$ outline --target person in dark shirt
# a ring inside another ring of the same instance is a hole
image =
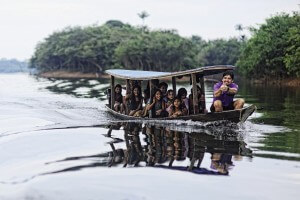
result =
[[[143,107],[142,106],[143,102],[143,98],[141,92],[141,87],[138,85],[134,85],[132,91],[130,95],[126,97],[127,104],[129,105],[129,115],[131,116],[140,117],[142,114]]]
[[[149,102],[146,108],[146,113],[151,111],[153,119],[154,118],[163,117],[167,117],[168,115],[168,114],[165,109],[166,109],[165,101],[163,100],[162,96],[162,92],[158,89],[154,92],[154,96],[152,98],[152,103]]]
[[[189,100],[187,96],[187,90],[184,88],[180,88],[178,91],[178,95],[177,95],[181,100],[184,104],[188,112],[189,112]]]
[[[115,111],[120,112],[122,113],[124,109],[123,103],[122,88],[120,84],[117,84],[114,89],[115,93],[115,98],[114,109]]]

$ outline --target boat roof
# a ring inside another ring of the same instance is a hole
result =
[[[106,70],[105,72],[110,75],[119,78],[123,79],[140,80],[146,80],[157,79],[168,78],[172,77],[189,75],[194,73],[201,74],[205,76],[221,73],[227,70],[233,70],[235,67],[231,65],[216,65],[214,66],[209,66],[201,67],[184,71],[172,72],[164,72],[150,71],[132,70],[118,69],[114,69]]]

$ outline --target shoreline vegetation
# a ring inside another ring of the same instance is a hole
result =
[[[152,30],[146,26],[133,26],[117,20],[111,20],[102,25],[96,25],[85,27],[68,27],[60,31],[54,32],[37,45],[34,53],[29,62],[29,67],[34,69],[45,77],[73,77],[96,78],[102,74],[108,69],[118,68],[122,69],[152,71],[181,71],[196,68],[200,66],[225,65],[235,65],[239,75],[252,78],[254,84],[268,84],[298,86],[300,75],[300,56],[299,52],[300,40],[300,13],[296,11],[291,14],[282,13],[272,16],[256,27],[245,27],[238,23],[235,28],[240,33],[239,37],[233,37],[229,39],[204,40],[199,36],[181,37],[176,30]],[[245,30],[250,31],[251,37],[247,38],[244,33]]]
[[[70,79],[80,79],[84,78],[93,79],[110,79],[110,77],[108,74],[94,73],[71,72],[66,71],[53,71],[49,72],[45,72],[36,75],[39,77],[45,78]],[[299,87],[300,85],[300,78],[291,78],[279,79],[275,80],[275,79],[266,78],[264,79],[254,79],[250,80],[250,83],[254,84],[263,85],[271,85],[282,86],[295,87]],[[206,80],[213,81],[218,79],[208,79]],[[182,81],[187,81],[187,79],[183,79]]]

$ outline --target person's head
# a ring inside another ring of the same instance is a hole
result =
[[[177,108],[181,108],[181,104],[182,104],[181,98],[177,97],[175,97],[173,103],[174,107]]]
[[[166,94],[168,86],[167,83],[163,82],[162,82],[160,83],[159,83],[158,87],[161,91],[163,95]]]
[[[119,93],[117,94],[121,93],[122,89],[121,85],[119,84],[118,83],[115,87],[115,93]]]
[[[135,96],[140,96],[141,94],[141,87],[139,85],[135,85],[134,87],[133,85],[132,94]]]
[[[223,73],[223,77],[222,80],[223,84],[224,84],[228,85],[232,83],[234,79],[234,75],[232,71],[226,71]]]
[[[136,80],[130,80],[129,83],[131,88],[135,87],[135,86],[139,85],[139,82]]]
[[[180,99],[185,99],[187,96],[187,90],[184,88],[180,88],[178,91],[178,97],[182,98]]]
[[[167,91],[167,98],[172,100],[173,98],[174,100],[174,91],[171,89]]]
[[[154,98],[157,100],[161,100],[162,94],[162,93],[158,88],[154,93]]]

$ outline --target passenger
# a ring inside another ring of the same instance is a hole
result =
[[[122,92],[122,88],[120,84],[117,84],[114,89],[115,93],[115,97],[114,110],[118,112],[122,112],[121,113],[124,111],[123,100]]]
[[[158,87],[162,93],[162,98],[165,98],[167,94],[168,84],[164,82],[160,82],[162,83],[159,83]]]
[[[149,102],[146,107],[144,115],[145,116],[150,112],[152,113],[152,117],[154,118],[163,117],[167,117],[168,115],[168,114],[165,110],[166,107],[165,102],[162,98],[162,92],[158,89],[157,89],[154,94],[152,98],[152,103]]]
[[[129,84],[128,86],[127,84],[128,88],[126,88],[126,95],[124,99],[123,105],[124,105],[125,114],[129,115],[130,109],[130,102],[128,101],[132,95],[133,88],[136,86],[139,86],[140,88],[140,82],[136,80],[129,80]]]
[[[207,113],[207,110],[205,108],[205,96],[202,94],[200,86],[197,85],[197,92],[198,96],[197,98],[199,113]],[[191,89],[191,94],[189,96],[189,112],[190,114],[194,114],[193,105],[193,89]]]
[[[180,88],[178,91],[178,96],[184,104],[187,110],[188,112],[189,110],[189,99],[187,97],[187,90],[184,88]]]
[[[168,90],[167,95],[165,98],[166,100],[165,99],[166,105],[166,111],[169,113],[171,106],[174,100],[175,95],[174,97],[174,91],[172,90]]]
[[[130,96],[127,96],[126,101],[128,102],[129,108],[129,115],[132,116],[136,117],[140,117],[142,113],[142,109],[143,98],[141,94],[141,87],[138,85],[134,85]]]
[[[174,100],[174,91],[171,89],[167,91],[167,94],[165,102],[166,100],[166,111],[169,112],[170,107],[172,104]]]
[[[225,71],[223,75],[222,81],[215,84],[214,87],[214,96],[213,103],[211,106],[210,110],[213,112],[221,112],[224,110],[228,110],[239,109],[243,108],[244,103],[245,103],[244,99],[238,99],[234,101],[233,100],[234,96],[238,91],[238,85],[234,83],[233,84],[234,76],[234,75],[232,71]]]
[[[174,117],[175,119],[175,117],[187,115],[187,110],[184,104],[181,99],[182,98],[176,97],[175,96],[174,101],[170,108],[169,113],[169,117]]]

